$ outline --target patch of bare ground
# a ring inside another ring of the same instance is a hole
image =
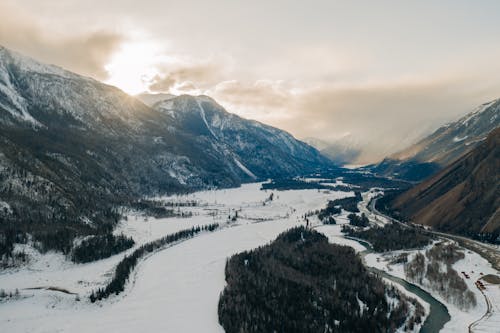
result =
[[[480,279],[482,279],[488,283],[493,284],[500,284],[500,277],[496,275],[490,274],[484,276]]]

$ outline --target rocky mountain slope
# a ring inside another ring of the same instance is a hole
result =
[[[97,233],[111,229],[118,217],[115,208],[145,195],[186,191],[202,188],[236,186],[242,182],[270,177],[289,176],[304,172],[311,172],[313,168],[329,165],[329,161],[312,148],[282,131],[224,113],[216,103],[204,97],[197,98],[185,96],[174,99],[174,108],[152,108],[114,87],[64,70],[58,67],[39,63],[32,59],[0,47],[0,233],[0,243],[6,239],[6,230],[14,230],[11,238],[27,231],[46,244],[80,234]],[[222,115],[238,125],[230,132],[216,126],[218,120],[226,126]],[[195,106],[197,118],[183,105]],[[212,125],[204,128],[205,120]]]
[[[258,122],[245,119],[230,113],[208,96],[200,96],[196,97],[184,95],[153,104],[153,109],[170,116],[174,119],[176,127],[193,136],[207,140],[212,148],[223,156],[225,160],[232,162],[235,173],[240,174],[243,178],[258,179],[301,174],[306,170],[310,171],[323,166],[327,166],[331,163],[314,148],[296,139],[288,133],[278,129]]]
[[[500,128],[496,128],[487,139],[474,149],[450,165],[433,177],[395,198],[392,203],[392,208],[396,210],[416,223],[432,226],[437,229],[492,241],[499,240],[500,231]]]
[[[486,138],[491,131],[500,125],[500,98],[482,105],[477,108],[457,121],[441,127],[432,134],[406,149],[388,157],[378,164],[371,167],[371,170],[378,174],[415,181],[421,180],[435,173],[476,147]]]

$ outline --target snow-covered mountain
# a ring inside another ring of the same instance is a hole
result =
[[[205,97],[198,98],[183,96],[164,101],[153,108],[115,88],[92,79],[75,74],[55,66],[43,64],[0,46],[0,208],[0,221],[13,221],[21,229],[31,228],[28,222],[38,226],[48,224],[53,232],[89,233],[112,222],[116,217],[112,208],[144,195],[185,191],[207,187],[225,187],[238,185],[242,182],[270,177],[290,176],[328,165],[329,161],[312,148],[296,140],[286,132],[237,117],[226,112],[212,100]],[[73,225],[70,232],[67,227],[68,223]],[[172,108],[165,106],[171,101]]]
[[[390,156],[372,168],[373,171],[388,176],[393,176],[410,180],[420,180],[432,174],[448,165],[471,150],[476,147],[485,140],[489,133],[500,125],[500,98],[486,103],[482,104],[470,113],[464,116],[457,121],[450,123],[439,128],[435,132],[413,145],[397,153]]]
[[[235,173],[239,174],[242,172],[252,179],[284,176],[303,173],[304,170],[312,170],[330,165],[330,161],[325,158],[314,148],[296,139],[287,132],[255,121],[244,119],[228,112],[211,98],[207,96],[195,96],[183,95],[175,98],[169,98],[155,104],[153,108],[174,118],[177,127],[201,140],[208,142],[212,148],[224,156],[227,161],[233,161],[236,168]]]

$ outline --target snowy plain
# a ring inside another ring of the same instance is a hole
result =
[[[50,253],[42,255],[31,249],[25,248],[34,258],[26,267],[0,272],[0,288],[9,291],[20,290],[20,295],[17,299],[0,302],[0,332],[136,332],[140,331],[181,332],[224,332],[218,321],[217,308],[219,296],[225,285],[224,270],[226,261],[231,255],[267,244],[276,238],[278,234],[294,226],[305,224],[304,214],[324,207],[329,200],[355,195],[354,192],[346,192],[322,190],[262,191],[260,182],[233,189],[203,191],[185,195],[157,198],[169,202],[198,202],[196,207],[179,207],[181,211],[194,213],[190,218],[179,218],[156,219],[132,213],[122,221],[115,231],[133,237],[137,245],[125,253],[130,253],[135,247],[179,230],[217,222],[226,226],[214,233],[204,233],[152,254],[139,262],[123,294],[93,304],[87,299],[92,290],[104,286],[112,276],[114,267],[124,257],[124,253],[92,263],[84,264],[73,264],[60,254]],[[464,332],[464,323],[478,319],[484,314],[486,303],[473,284],[475,276],[467,282],[478,298],[478,307],[469,313],[463,313],[446,304],[453,319],[445,326],[445,331]],[[309,217],[310,225],[327,236],[330,242],[350,246],[358,252],[366,249],[356,241],[344,238],[340,230],[342,224],[348,223],[347,212],[343,211],[341,215],[336,217],[338,225],[321,225],[315,216]],[[489,273],[486,261],[474,253],[467,253],[466,258],[453,267],[458,271],[466,270]],[[368,264],[387,271],[392,275],[404,278],[402,267],[387,267],[383,258],[370,254],[365,259]],[[366,208],[367,203],[377,192],[364,193],[360,208],[374,222],[381,224],[386,221],[376,219]],[[476,326],[479,332],[488,332],[497,323],[494,316],[491,322]],[[65,289],[73,294],[67,294],[56,290],[30,289],[37,287],[55,287]],[[229,217],[237,213],[238,221],[227,224]],[[268,200],[272,192],[274,200]],[[427,311],[428,306],[422,302]]]
[[[110,258],[87,264],[73,264],[59,254],[51,253],[43,255],[38,254],[31,264],[20,269],[8,270],[0,274],[0,287],[8,291],[21,290],[18,299],[0,303],[0,331],[8,332],[136,332],[140,330],[170,332],[223,332],[222,327],[218,324],[217,309],[219,295],[225,286],[224,271],[226,259],[236,253],[269,243],[280,233],[294,226],[305,223],[302,217],[305,213],[324,207],[328,200],[354,195],[354,192],[341,192],[309,190],[274,192],[273,201],[268,200],[272,191],[260,191],[261,183],[253,183],[234,189],[198,192],[189,195],[161,198],[166,201],[197,201],[198,207],[183,207],[179,209],[194,212],[191,218],[156,219],[133,215],[122,221],[115,232],[132,236],[137,242],[136,246],[170,233],[196,225],[226,222],[229,216],[238,211],[238,220],[230,226],[212,233],[205,233],[153,254],[139,263],[123,294],[95,304],[90,303],[87,297],[93,289],[103,286],[111,278],[114,267],[125,254],[119,254]],[[330,238],[363,249],[358,243],[340,238],[340,228],[334,228],[338,231],[325,232]],[[72,293],[79,294],[80,301],[76,301],[77,296],[52,290],[28,288],[51,286],[65,289]]]

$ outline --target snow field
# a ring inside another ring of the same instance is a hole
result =
[[[123,294],[92,305],[87,297],[91,290],[104,285],[111,278],[114,268],[124,255],[120,254],[93,263],[75,264],[68,261],[60,254],[51,253],[40,255],[33,250],[34,259],[27,267],[5,271],[0,274],[0,288],[11,290],[19,289],[22,293],[18,299],[0,303],[0,332],[108,332],[112,331],[133,332],[140,330],[170,332],[222,332],[217,315],[218,296],[224,287],[224,270],[226,259],[234,254],[269,243],[280,233],[294,226],[304,223],[302,216],[309,211],[323,208],[329,200],[353,195],[353,192],[339,192],[307,190],[276,192],[260,190],[261,184],[248,184],[236,189],[198,192],[189,195],[159,198],[166,201],[177,201],[195,200],[200,204],[196,207],[180,207],[184,211],[190,211],[194,214],[191,218],[146,219],[142,216],[132,215],[122,222],[115,231],[133,237],[136,241],[136,247],[170,233],[196,225],[224,222],[237,211],[240,218],[229,227],[212,233],[205,233],[152,254],[137,266]],[[76,295],[50,290],[30,290],[25,288],[49,286],[63,288],[80,295],[81,301],[76,301]],[[339,237],[340,226],[332,226],[331,236]],[[266,201],[272,192],[274,197],[273,201]],[[264,221],[256,223],[256,219]]]

